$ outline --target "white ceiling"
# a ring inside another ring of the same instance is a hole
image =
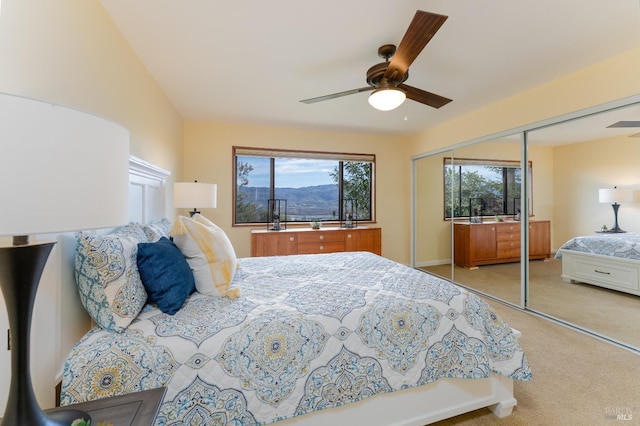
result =
[[[104,7],[184,119],[302,127],[346,131],[406,134],[417,132],[572,72],[640,46],[640,0],[398,0],[332,0],[314,1],[292,0],[251,1],[187,0],[101,0]],[[448,19],[411,66],[407,84],[453,99],[447,106],[435,109],[409,100],[395,111],[379,112],[367,104],[368,92],[312,104],[302,104],[299,100],[367,86],[364,76],[368,68],[383,60],[376,55],[381,44],[399,44],[417,9],[447,15]]]

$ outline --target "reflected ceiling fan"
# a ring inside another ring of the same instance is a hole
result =
[[[606,127],[609,128],[636,128],[640,127],[640,121],[619,121],[617,122],[612,124]],[[635,133],[630,135],[629,136],[629,137],[640,138],[640,133]]]
[[[308,104],[332,99],[362,92],[373,91],[369,98],[369,102],[374,108],[385,111],[391,110],[401,105],[406,98],[436,108],[440,108],[453,100],[404,84],[408,77],[408,70],[410,66],[448,17],[446,16],[418,10],[415,15],[398,47],[391,44],[383,45],[378,50],[378,55],[386,61],[375,65],[367,71],[366,78],[368,86],[300,101]]]

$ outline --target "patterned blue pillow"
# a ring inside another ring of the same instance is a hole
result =
[[[138,243],[137,263],[141,278],[150,300],[158,306],[162,312],[173,315],[180,309],[189,295],[195,291],[195,283],[192,271],[187,261],[175,244],[165,237],[161,237],[159,241],[152,243]]]
[[[146,302],[147,295],[139,275],[137,265],[137,244],[141,241],[146,241],[146,237],[140,226],[136,224],[130,224],[111,234],[102,235],[83,232],[78,234],[75,258],[75,273],[76,283],[81,300],[86,310],[95,322],[105,330],[116,332],[122,332],[136,317]]]
[[[160,220],[149,224],[143,224],[142,229],[147,237],[147,242],[154,242],[158,241],[161,237],[165,237],[169,238],[169,235],[172,224],[168,219],[164,218]]]

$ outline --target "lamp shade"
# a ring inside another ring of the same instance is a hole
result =
[[[112,227],[127,223],[128,189],[129,133],[123,127],[102,118],[58,105],[6,94],[0,95],[0,235],[27,235]]]
[[[51,415],[45,414],[39,406],[30,382],[30,342],[31,320],[36,293],[45,264],[55,242],[29,243],[29,235],[109,227],[124,224],[128,218],[128,188],[129,134],[125,129],[105,119],[58,105],[0,93],[0,236],[13,235],[13,246],[0,246],[0,283],[9,319],[11,342],[11,381],[3,425],[67,426],[77,419],[91,421],[88,414],[75,409],[67,409]]]
[[[633,201],[633,193],[631,189],[614,187],[614,188],[599,189],[599,203],[625,203]]]
[[[382,87],[376,90],[369,96],[368,101],[370,105],[379,110],[384,111],[393,110],[402,104],[406,98],[406,94],[401,90],[392,86],[387,87]]]
[[[173,201],[174,199],[174,208],[216,208],[217,202],[217,185],[215,184],[192,182],[179,182],[174,184]]]

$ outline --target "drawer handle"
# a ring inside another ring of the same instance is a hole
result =
[[[320,248],[320,250],[324,250],[324,246],[321,245]]]
[[[289,239],[291,240],[289,241],[294,241],[294,237],[292,236],[291,235]]]
[[[352,235],[349,233],[347,238],[352,238]]]
[[[322,235],[318,238],[321,240],[325,239],[324,238],[324,236]]]
[[[596,269],[595,271],[594,269],[594,272],[607,275],[611,275],[611,273],[609,272],[604,271],[600,271]]]

